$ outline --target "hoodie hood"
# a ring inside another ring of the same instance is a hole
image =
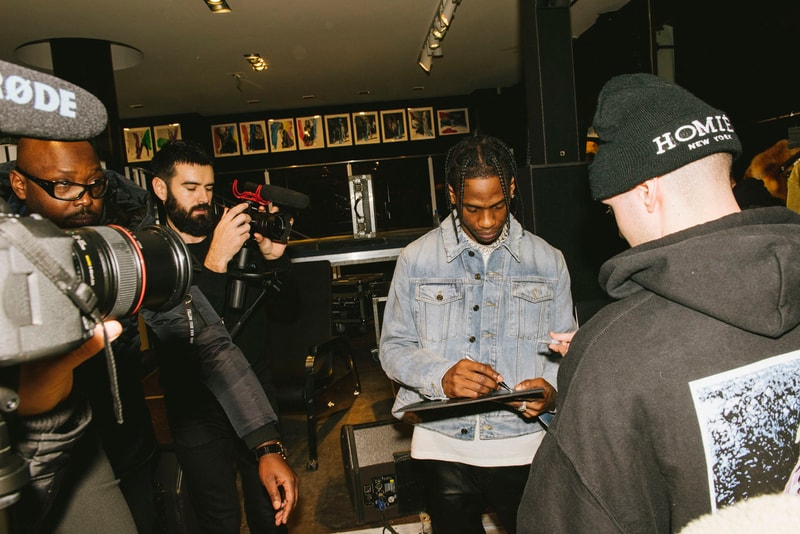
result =
[[[608,260],[600,269],[599,282],[612,298],[622,299],[644,290],[747,331],[775,338],[800,324],[800,215],[782,207],[745,210],[632,248]]]

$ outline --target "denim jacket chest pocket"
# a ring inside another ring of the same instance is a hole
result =
[[[552,284],[541,281],[513,281],[511,285],[511,306],[508,319],[509,333],[511,337],[530,340],[549,339],[554,289]]]
[[[461,317],[464,298],[464,286],[459,282],[438,282],[436,283],[424,283],[418,284],[415,291],[416,321],[416,326],[421,339],[428,342],[437,342],[456,337],[458,329],[449,327],[457,325]]]

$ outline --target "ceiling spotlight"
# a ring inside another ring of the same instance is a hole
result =
[[[430,73],[433,57],[440,57],[443,55],[441,44],[446,34],[452,23],[455,11],[462,0],[441,0],[428,30],[428,35],[427,35],[418,59],[418,64],[426,73]]]
[[[267,70],[268,66],[265,60],[257,53],[253,54],[245,54],[244,56],[247,61],[251,67],[254,71],[261,72]]]
[[[227,13],[231,12],[231,8],[230,8],[225,0],[204,0],[210,10],[214,13]]]
[[[418,64],[426,73],[430,73],[432,65],[432,55],[427,47],[423,47],[418,59]]]

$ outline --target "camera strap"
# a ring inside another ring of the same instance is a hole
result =
[[[73,276],[60,265],[18,218],[14,217],[0,218],[0,234],[13,244],[20,253],[78,307],[85,316],[91,318],[95,324],[102,324],[103,320],[97,308],[97,297],[92,288],[77,276]],[[123,423],[123,417],[115,362],[112,348],[104,327],[104,343],[112,396],[116,418],[119,424]]]

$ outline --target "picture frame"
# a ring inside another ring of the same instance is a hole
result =
[[[451,109],[445,109],[437,110],[437,131],[439,136],[462,134],[470,133],[469,117],[468,108],[453,108]]]
[[[353,144],[350,115],[348,112],[343,114],[339,114],[325,115],[324,117],[326,140],[327,147],[348,146]]]
[[[355,145],[360,145],[380,143],[381,140],[378,111],[370,111],[368,112],[360,112],[352,114],[354,138]]]
[[[384,110],[380,111],[382,143],[398,142],[407,140],[407,132],[406,111],[402,109],[394,109],[390,110]]]
[[[261,120],[259,121],[239,122],[239,131],[242,153],[244,155],[264,153],[269,152],[267,137],[267,127],[265,121]]]
[[[182,139],[181,125],[177,122],[172,124],[159,125],[153,127],[154,143],[154,151],[158,152],[165,143],[170,141]]]
[[[126,150],[126,158],[129,163],[148,161],[152,159],[154,153],[153,146],[154,148],[153,136],[151,128],[147,127],[123,128],[123,133]]]
[[[297,144],[300,150],[316,149],[325,147],[325,141],[323,120],[321,115],[314,115],[312,116],[296,117]]]
[[[417,108],[408,108],[408,126],[409,136],[411,141],[435,139],[435,129],[433,107],[419,107]]]
[[[279,152],[292,151],[297,149],[297,145],[293,118],[283,118],[279,119],[272,119],[268,120],[269,143],[271,152]]]
[[[215,157],[227,157],[240,155],[240,149],[238,129],[237,123],[227,123],[223,124],[211,125],[213,149]]]

